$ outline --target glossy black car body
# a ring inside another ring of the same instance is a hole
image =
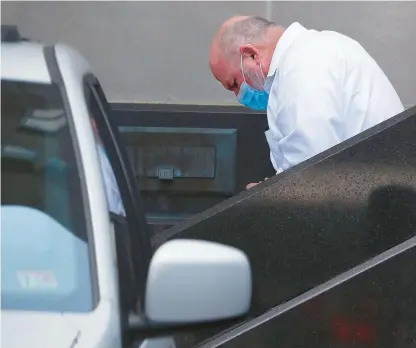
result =
[[[400,347],[412,346],[416,337],[413,304],[415,300],[415,250],[385,260],[350,280],[326,289],[320,296],[313,295],[305,302],[288,311],[280,312],[279,308],[310,291],[380,255],[415,236],[416,226],[416,108],[411,109],[279,175],[248,191],[242,189],[248,180],[261,179],[271,173],[267,162],[268,150],[263,138],[266,125],[264,114],[240,114],[234,108],[228,112],[220,109],[163,111],[116,105],[114,113],[127,145],[134,150],[134,134],[124,135],[123,130],[138,124],[142,127],[177,127],[179,132],[181,127],[229,128],[234,124],[238,139],[236,154],[236,195],[232,197],[210,193],[206,191],[192,194],[176,191],[161,183],[160,189],[152,192],[142,190],[142,196],[153,203],[152,210],[165,203],[165,213],[174,217],[177,211],[168,208],[181,206],[185,213],[192,200],[203,201],[205,210],[167,229],[154,233],[153,242],[155,247],[172,238],[201,238],[236,246],[248,254],[253,266],[255,293],[250,317],[229,333],[227,327],[191,332],[187,335],[178,335],[179,347],[190,347],[199,342],[205,346],[244,347]],[[248,150],[251,140],[254,150]],[[210,201],[216,203],[205,209]]]

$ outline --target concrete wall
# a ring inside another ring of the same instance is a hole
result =
[[[416,2],[327,2],[296,2],[249,2],[245,1],[219,2],[87,2],[2,2],[2,24],[18,24],[23,35],[51,42],[59,40],[69,43],[82,52],[90,62],[100,79],[111,102],[187,103],[194,104],[225,104],[234,103],[234,96],[223,89],[211,76],[208,64],[208,52],[211,39],[219,25],[227,18],[236,14],[253,14],[265,16],[286,25],[298,21],[308,28],[336,30],[357,39],[377,61],[395,86],[405,106],[416,105],[416,46],[414,36],[416,32]]]

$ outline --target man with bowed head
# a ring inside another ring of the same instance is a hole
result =
[[[269,129],[265,134],[270,150],[270,159],[277,173],[284,171],[383,121],[404,111],[403,105],[389,80],[374,60],[359,43],[348,37],[332,31],[319,31],[307,29],[295,22],[286,28],[260,17],[248,16],[237,16],[228,20],[222,25],[212,41],[210,53],[210,67],[215,78],[228,90],[234,92],[239,102],[248,108],[267,111]],[[250,183],[246,188],[251,188],[259,183]]]

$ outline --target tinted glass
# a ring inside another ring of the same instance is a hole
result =
[[[243,348],[250,347],[273,348],[277,347],[286,348],[334,348],[370,348],[389,348],[394,347],[407,348],[416,347],[416,247],[413,248],[365,272],[305,303],[259,326],[252,329],[220,347],[229,348],[236,347]]]
[[[91,310],[92,304],[91,274],[85,213],[81,192],[80,175],[75,158],[74,144],[69,131],[68,120],[58,86],[6,81],[2,80],[1,85],[2,146],[1,153],[2,176],[1,207],[2,270],[1,283],[2,309],[82,312]]]
[[[109,161],[108,152],[103,143],[94,119],[98,117],[98,114],[102,114],[97,100],[93,94],[89,86],[86,86],[85,91],[85,99],[94,129],[97,152],[100,163],[102,175],[103,177],[107,200],[109,210],[113,213],[118,215],[125,216],[125,211],[121,196],[119,187],[115,175],[114,171]]]

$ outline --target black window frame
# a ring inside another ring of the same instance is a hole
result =
[[[130,243],[128,252],[131,258],[129,265],[132,269],[131,271],[119,267],[119,276],[124,276],[120,273],[129,273],[133,272],[135,279],[129,284],[130,292],[134,292],[137,295],[132,299],[136,306],[134,309],[130,300],[129,308],[122,313],[122,326],[128,325],[126,322],[128,314],[126,311],[136,312],[138,315],[142,315],[147,277],[150,260],[153,253],[152,249],[140,193],[125,147],[122,142],[116,124],[111,116],[112,112],[107,100],[98,80],[92,73],[87,73],[83,79],[84,96],[91,92],[91,97],[95,99],[101,112],[91,116],[94,120],[99,134],[115,176],[126,215],[125,217],[110,213],[112,221],[118,229],[123,230],[124,235],[124,239],[116,234],[116,247],[119,259],[121,249],[126,248],[127,239]]]

